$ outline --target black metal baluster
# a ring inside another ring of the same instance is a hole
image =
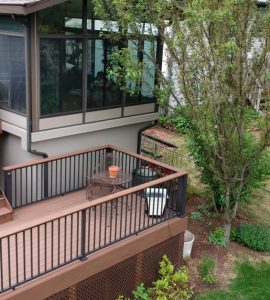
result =
[[[81,220],[81,253],[80,260],[85,260],[86,258],[85,245],[86,247],[86,209],[85,209],[80,212],[82,213]]]
[[[79,256],[79,228],[80,230],[79,225],[79,212],[76,213],[77,221],[77,226],[76,241],[76,258],[80,257]]]
[[[9,287],[11,287],[11,259],[10,254],[11,250],[10,247],[10,236],[7,237],[8,251],[8,275]]]
[[[60,250],[61,246],[60,241],[61,243],[60,238],[60,234],[61,230],[60,223],[61,219],[60,218],[57,220],[58,224],[58,267],[60,264]]]
[[[54,242],[54,238],[53,240],[54,234],[54,221],[51,221],[51,269],[53,269],[54,251],[53,253],[54,246],[53,248]]]
[[[30,267],[31,279],[33,276],[33,231],[32,233],[33,228],[30,228]]]
[[[65,216],[64,219],[64,262],[65,264],[67,260],[66,259],[67,243],[67,216]]]
[[[70,260],[72,260],[73,246],[73,214],[71,214],[71,224],[70,228],[71,232],[70,245]]]
[[[19,279],[19,271],[18,256],[18,233],[16,233],[15,236],[15,251],[16,255],[15,253],[16,257],[15,256],[16,263],[16,282],[18,285]],[[0,248],[0,252],[1,254],[1,250]]]
[[[3,239],[0,239],[0,272],[1,276],[0,280],[1,286],[0,285],[1,289],[0,290],[3,290],[4,289],[3,278],[3,258],[2,243]]]
[[[45,223],[44,226],[44,241],[45,239],[44,248],[44,262],[45,260],[44,266],[44,270],[46,273],[47,269],[47,224],[49,223]]]
[[[37,230],[38,228],[37,234],[38,251],[37,249],[38,252],[37,252],[38,268],[38,276],[40,273],[40,225],[38,225]]]

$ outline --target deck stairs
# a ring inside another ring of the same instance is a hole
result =
[[[10,205],[6,197],[1,188],[0,189],[0,224],[2,224],[6,222],[11,221],[13,217],[13,210]]]

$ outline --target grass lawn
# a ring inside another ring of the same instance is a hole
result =
[[[220,290],[207,292],[197,297],[196,300],[236,300],[234,299],[242,300],[240,299],[249,300],[266,300],[270,299],[270,263],[263,261],[259,263],[243,262],[238,264],[236,268],[237,270],[237,276],[231,282],[226,290]]]

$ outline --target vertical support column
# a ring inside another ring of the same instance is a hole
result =
[[[10,171],[4,171],[4,184],[5,190],[4,192],[12,208],[13,207],[15,207],[12,204],[13,201],[12,196],[12,172]],[[15,202],[15,206],[16,208],[16,204]],[[16,199],[15,200],[16,202]]]
[[[187,174],[178,178],[177,201],[177,212],[179,217],[183,217],[185,214],[186,198],[187,186],[187,182],[188,176]]]
[[[82,261],[87,259],[85,250],[86,242],[86,209],[84,209],[83,211],[82,209],[81,224],[81,253],[80,260]]]

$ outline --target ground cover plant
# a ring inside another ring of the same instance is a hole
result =
[[[204,255],[198,265],[198,270],[200,277],[202,281],[209,284],[213,284],[217,282],[217,277],[214,273],[215,267],[215,261],[208,255]]]
[[[233,279],[226,290],[213,291],[204,293],[196,298],[198,300],[215,300],[219,299],[228,300],[236,299],[255,300],[266,300],[270,299],[270,264],[264,261],[258,263],[244,262],[238,264],[236,268],[237,272],[237,275],[235,279]]]
[[[251,249],[259,251],[270,251],[270,229],[266,226],[262,225],[246,224],[242,224],[232,230],[231,239],[240,243]]]

